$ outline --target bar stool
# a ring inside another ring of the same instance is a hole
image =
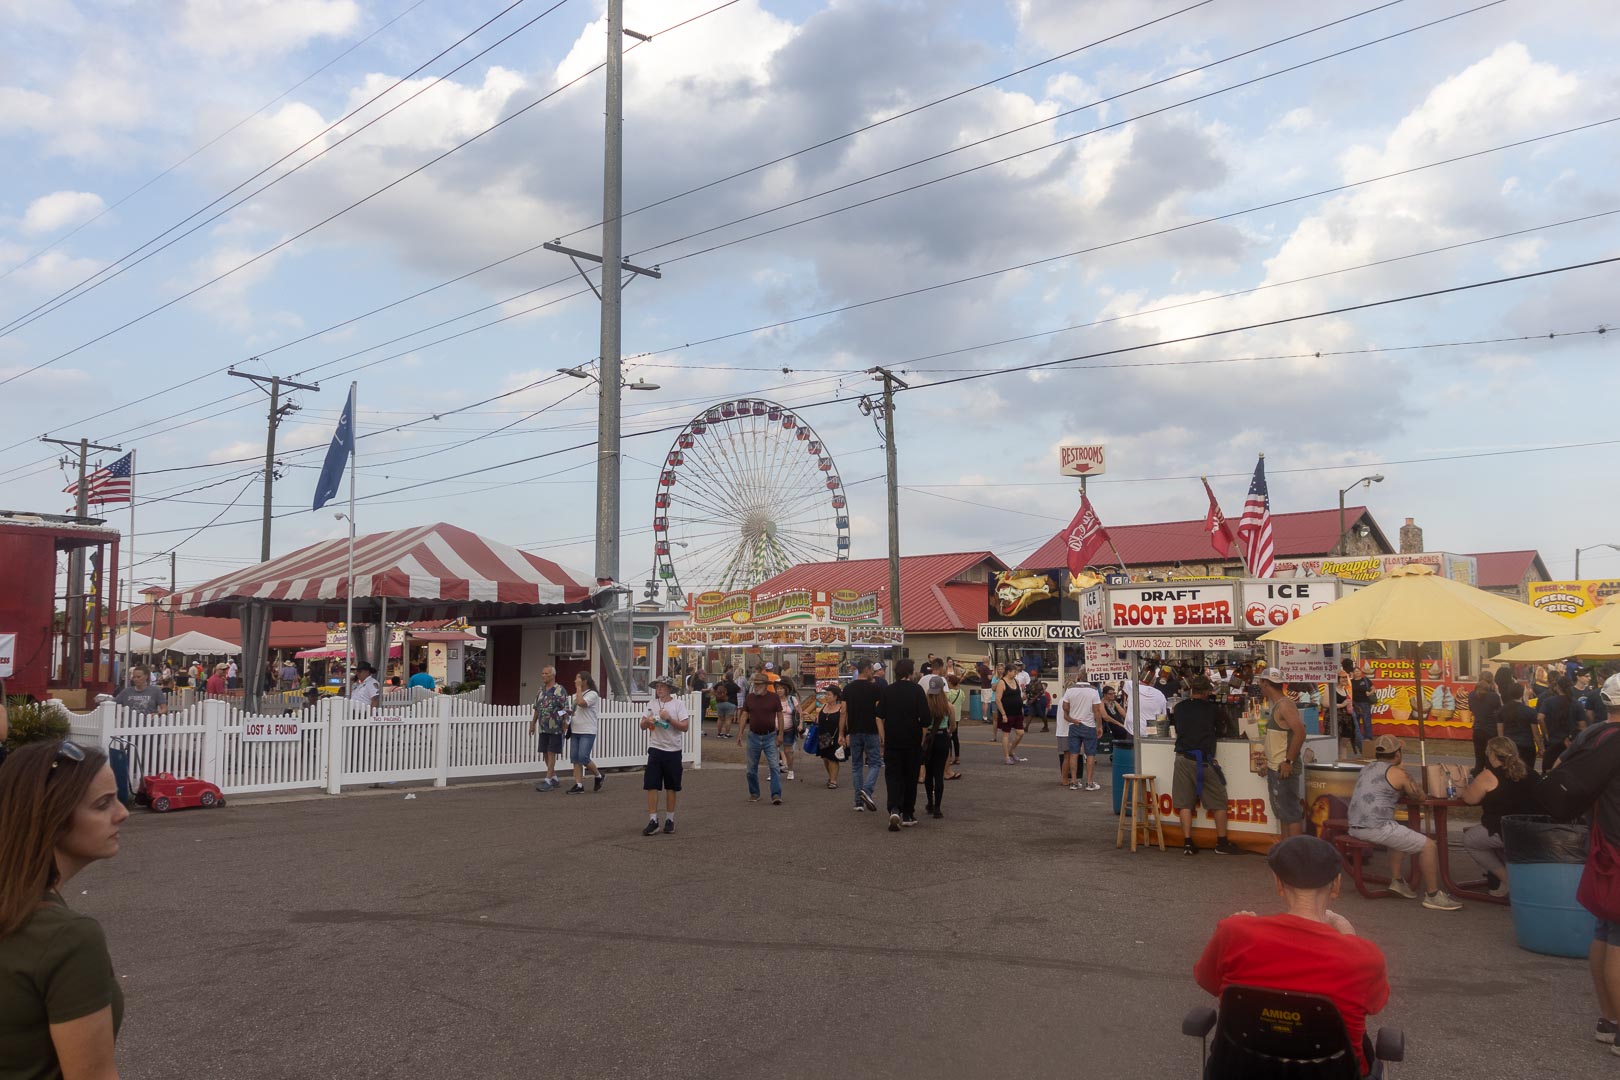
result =
[[[1126,829],[1130,828],[1131,850],[1137,851],[1139,829],[1144,846],[1150,846],[1156,838],[1161,853],[1165,849],[1155,776],[1146,774],[1128,773],[1122,777],[1126,784],[1116,836],[1116,849],[1122,848]]]

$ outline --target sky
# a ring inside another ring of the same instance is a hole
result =
[[[765,398],[813,426],[847,491],[851,554],[887,552],[881,438],[858,404],[879,364],[906,381],[895,408],[903,551],[991,550],[1014,564],[1069,521],[1079,495],[1056,471],[1060,444],[1105,442],[1109,469],[1089,490],[1104,525],[1202,517],[1204,475],[1235,518],[1259,453],[1265,453],[1273,512],[1333,508],[1340,489],[1376,472],[1384,482],[1349,492],[1391,535],[1412,516],[1435,551],[1538,548],[1555,578],[1572,573],[1575,547],[1620,541],[1620,508],[1600,494],[1620,455],[1600,402],[1613,399],[1620,264],[1558,269],[1620,255],[1620,27],[1599,0],[1470,2],[1205,0],[733,0],[627,0],[626,26],[654,36],[625,55],[624,252],[662,274],[624,289],[625,376],[660,388],[624,395],[622,579],[639,586],[651,571],[658,471],[682,425],[724,401]],[[598,361],[598,304],[571,264],[541,242],[600,250],[605,20],[594,0],[172,0],[0,0],[0,508],[63,512],[67,476],[45,434],[137,450],[136,582],[166,582],[173,549],[182,586],[257,560],[267,400],[238,370],[314,383],[279,428],[273,552],[342,534],[344,523],[310,508],[317,470],[352,379],[359,401],[358,525],[363,533],[443,520],[589,571],[594,550],[597,384],[556,373]],[[714,461],[677,477],[681,513],[713,522],[674,561],[729,543],[741,506],[762,498],[786,530],[826,517],[783,496],[792,447],[712,444]],[[1620,551],[1584,554],[1583,576],[1620,576]],[[1548,270],[1538,277],[1403,299]]]

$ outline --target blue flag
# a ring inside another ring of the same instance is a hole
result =
[[[353,415],[354,397],[354,387],[352,383],[350,394],[340,418],[336,432],[327,452],[314,495],[313,510],[319,510],[337,495],[345,469],[355,449],[355,439]]]

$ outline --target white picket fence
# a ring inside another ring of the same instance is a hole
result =
[[[230,700],[209,699],[163,715],[143,714],[109,703],[71,717],[74,739],[106,748],[117,745],[130,749],[133,776],[169,773],[211,781],[227,794],[315,789],[337,795],[345,785],[421,781],[444,787],[451,779],[538,774],[545,767],[534,735],[529,734],[530,706],[489,706],[475,694],[460,696],[435,695],[413,702],[385,703],[353,717],[346,699],[326,698],[316,705],[273,717],[248,714]],[[644,701],[604,700],[593,759],[602,768],[638,766],[646,761],[647,736],[639,727]],[[297,723],[300,737],[295,741],[268,742],[243,740],[244,725],[257,719]],[[701,768],[701,728],[695,722],[683,738],[682,761]],[[691,716],[698,716],[699,694],[684,698]],[[565,752],[558,770],[567,771]]]

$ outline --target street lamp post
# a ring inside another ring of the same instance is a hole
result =
[[[1599,543],[1582,547],[1578,547],[1575,551],[1574,574],[1574,578],[1580,580],[1580,557],[1583,552],[1604,548],[1620,551],[1620,544],[1608,543]]]
[[[1374,483],[1382,482],[1386,478],[1381,474],[1375,474],[1359,479],[1350,485],[1338,491],[1338,540],[1335,554],[1342,555],[1346,554],[1345,547],[1346,524],[1345,519],[1345,494],[1358,486],[1365,486],[1369,487]]]

